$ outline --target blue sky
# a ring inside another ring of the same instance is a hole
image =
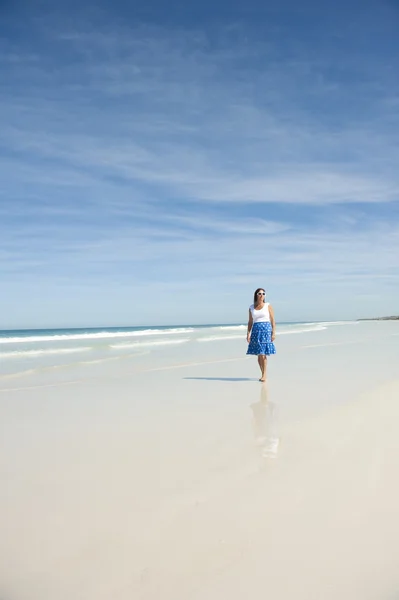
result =
[[[0,327],[20,327],[245,322],[254,287],[264,286],[280,321],[354,318],[399,313],[399,5],[395,1],[329,2],[260,1],[232,2],[148,2],[140,8],[128,1],[68,2],[18,1],[0,4],[0,112],[2,119],[0,142],[0,268],[1,272]]]

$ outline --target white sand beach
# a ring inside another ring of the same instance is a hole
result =
[[[1,462],[0,531],[0,597],[9,600],[240,600],[251,596],[278,600],[393,600],[399,597],[399,482],[399,321],[332,325],[323,330],[276,337],[277,355],[269,359],[268,384],[259,384],[256,358],[245,356],[245,337],[208,344],[165,346],[141,356],[0,377]]]

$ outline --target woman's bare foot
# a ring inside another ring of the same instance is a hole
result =
[[[266,381],[266,377],[262,377],[258,380],[261,382],[265,382]]]

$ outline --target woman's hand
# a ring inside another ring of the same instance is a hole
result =
[[[275,332],[272,332],[271,339],[272,342],[274,342],[276,335],[275,337]]]
[[[250,333],[247,333],[247,343],[250,343]]]

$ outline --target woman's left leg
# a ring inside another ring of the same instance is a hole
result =
[[[260,354],[262,355],[258,355],[258,362],[261,372],[261,376],[260,381],[264,382],[266,379],[266,375],[267,359],[266,355]]]

